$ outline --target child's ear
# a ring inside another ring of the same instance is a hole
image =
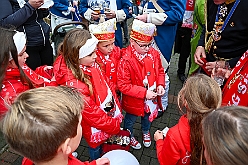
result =
[[[63,142],[59,148],[60,150],[61,148],[62,153],[68,155],[72,152],[71,147],[69,144],[71,139],[72,138],[67,138],[64,143]]]

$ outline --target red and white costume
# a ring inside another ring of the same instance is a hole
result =
[[[121,52],[119,47],[115,46],[111,54],[107,56],[106,56],[101,52],[98,50],[96,50],[96,52],[97,56],[96,61],[100,66],[101,70],[106,76],[109,80],[109,85],[114,88],[117,92],[117,70],[118,66],[121,56]]]
[[[91,162],[85,161],[87,162],[82,162],[76,158],[74,157],[70,154],[68,157],[68,165],[96,165],[96,160],[95,160]],[[22,165],[34,165],[34,163],[30,160],[26,158],[23,158]]]
[[[118,88],[122,93],[122,108],[127,112],[134,115],[140,116],[144,116],[145,110],[147,113],[151,112],[149,119],[151,121],[157,116],[158,106],[159,105],[161,109],[161,98],[159,97],[153,100],[146,100],[146,95],[147,89],[152,90],[156,90],[156,87],[160,85],[164,87],[165,81],[165,75],[164,70],[161,63],[160,55],[155,49],[151,48],[147,54],[143,56],[138,54],[131,45],[124,49],[123,48],[122,58],[118,67],[117,82]],[[144,84],[148,87],[146,88]]]
[[[106,76],[109,80],[109,85],[115,89],[117,92],[117,70],[120,58],[121,58],[120,49],[119,47],[115,46],[114,45],[113,51],[109,54],[108,55],[104,54],[98,49],[96,51],[97,57],[96,61],[100,66],[102,71]],[[106,21],[97,25],[93,24],[89,25],[89,29],[91,32],[98,40],[100,42],[114,41],[115,37],[116,23],[116,18],[114,18]],[[107,46],[106,49],[108,49]]]
[[[84,74],[88,76],[93,88],[93,94],[91,94],[89,88],[87,84],[75,78],[71,70],[67,68],[64,59],[61,54],[56,60],[54,64],[54,74],[56,81],[59,85],[64,85],[78,89],[84,96],[84,108],[82,112],[82,124],[81,122],[84,137],[90,147],[95,148],[104,142],[109,136],[116,134],[120,131],[120,124],[123,118],[119,104],[116,96],[112,89],[110,89],[106,82],[105,76],[101,73],[99,65],[95,63],[90,67],[80,66],[84,73]],[[114,107],[109,112],[105,109],[110,106],[110,105]]]
[[[6,112],[8,108],[13,102],[16,97],[21,93],[29,89],[29,88],[28,84],[23,84],[21,80],[20,72],[18,68],[7,68],[7,70],[5,74],[5,77],[2,84],[2,89],[0,93],[0,114],[2,114]],[[26,65],[25,64],[22,68],[25,74],[31,81],[35,87],[50,86],[54,86],[57,84],[54,82],[49,81],[52,77],[51,73],[44,71],[44,67],[47,67],[45,66],[38,67],[35,72]]]
[[[242,56],[233,69],[231,74],[225,85],[223,89],[223,96],[222,105],[225,106],[239,105],[240,106],[248,106],[248,49]]]
[[[156,147],[158,160],[160,164],[161,165],[190,165],[191,148],[190,145],[190,128],[186,114],[179,119],[179,120],[178,124],[171,128],[169,130],[167,133],[165,138],[156,141]]]

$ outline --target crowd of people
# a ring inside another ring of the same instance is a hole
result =
[[[247,11],[248,3],[244,0],[210,0],[206,1],[196,0],[171,1],[153,0],[144,4],[139,15],[132,15],[132,3],[127,0],[106,1],[90,0],[53,1],[52,6],[44,6],[44,0],[2,0],[0,4],[0,61],[2,66],[0,72],[0,111],[1,129],[7,142],[13,149],[24,157],[23,165],[60,164],[87,164],[106,165],[111,164],[108,158],[102,158],[102,144],[112,136],[120,133],[122,123],[125,130],[130,130],[130,146],[138,151],[143,145],[135,138],[133,128],[137,118],[141,117],[142,142],[144,147],[149,148],[152,141],[150,131],[151,123],[157,118],[162,116],[168,105],[169,78],[168,73],[173,46],[176,42],[174,50],[180,54],[177,75],[184,85],[178,94],[178,107],[183,114],[176,125],[170,128],[165,135],[161,130],[157,130],[154,135],[158,160],[161,165],[178,165],[182,164],[201,165],[230,165],[234,164],[243,165],[248,164],[244,156],[248,154],[248,133],[244,130],[248,124],[248,27],[247,20],[242,15]],[[50,38],[50,33],[56,25],[73,20],[75,16],[88,21],[87,29],[80,27],[75,28],[67,32],[59,46],[54,59]],[[82,137],[86,140],[91,162],[82,162],[71,155],[77,148]],[[134,16],[130,33],[130,44],[124,48],[121,27],[121,23]],[[191,60],[187,79],[185,68],[188,56]],[[221,73],[224,82],[221,86],[214,78]],[[49,16],[49,10],[51,14],[51,28],[42,18]]]

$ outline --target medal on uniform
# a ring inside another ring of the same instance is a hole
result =
[[[221,18],[220,20],[219,18],[219,20],[217,23],[216,21],[214,27],[213,40],[215,41],[219,41],[221,39],[221,35],[220,35],[222,31],[223,30],[221,30],[224,23]]]

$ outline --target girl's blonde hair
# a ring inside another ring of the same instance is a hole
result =
[[[178,95],[178,99],[179,109],[182,110],[184,106],[187,111],[187,117],[189,121],[190,129],[190,140],[192,153],[191,156],[191,165],[196,165],[205,164],[205,160],[203,154],[203,146],[201,136],[202,135],[201,128],[201,122],[204,117],[210,112],[214,110],[219,107],[220,107],[222,99],[222,93],[220,88],[216,82],[208,76],[202,74],[198,74],[188,78]]]
[[[77,136],[77,127],[79,123],[79,119],[83,108],[83,102],[81,94],[70,88],[61,86],[59,87],[42,87],[26,91],[19,95],[3,119],[2,130],[5,138],[10,146],[17,152],[23,156],[26,157],[35,162],[44,162],[53,159],[57,153],[59,147],[67,138],[71,138]]]
[[[66,63],[67,67],[71,70],[73,75],[79,80],[87,84],[89,88],[91,94],[93,93],[92,86],[91,82],[89,81],[89,77],[83,73],[82,69],[80,69],[79,56],[79,51],[82,46],[87,42],[87,40],[91,38],[89,31],[80,28],[77,28],[70,30],[65,36],[63,43],[60,47],[60,50],[59,50],[62,54]]]
[[[232,106],[229,107],[222,107],[215,111],[209,114],[202,122],[203,136],[204,145],[207,153],[208,153],[208,157],[213,165],[248,165],[248,128],[248,107]]]

